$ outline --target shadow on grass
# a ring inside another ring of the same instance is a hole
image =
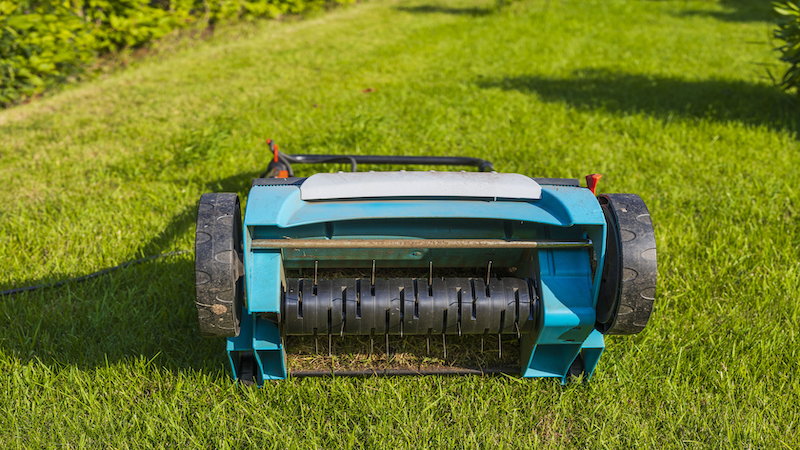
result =
[[[418,14],[444,14],[470,16],[476,17],[492,15],[496,11],[489,7],[484,8],[478,7],[467,7],[461,8],[436,5],[420,5],[418,6],[400,6],[395,8],[397,11]]]
[[[170,370],[201,370],[212,373],[228,373],[224,339],[207,339],[200,336],[194,302],[194,264],[192,255],[179,255],[159,259],[128,267],[82,283],[68,283],[64,286],[10,296],[0,297],[0,315],[14,318],[4,326],[0,326],[0,344],[6,352],[26,362],[38,360],[47,365],[63,366],[70,365],[85,369],[141,358]],[[165,253],[177,238],[193,232],[196,220],[197,204],[192,204],[173,216],[162,231],[140,247],[144,255]],[[247,190],[252,180],[260,172],[252,171],[209,182],[203,186],[202,192],[242,192]],[[43,284],[46,280],[33,279],[18,282],[20,286]]]
[[[553,78],[531,75],[477,79],[476,84],[483,88],[522,92],[535,95],[543,101],[565,103],[587,111],[601,109],[616,113],[644,113],[666,120],[682,117],[727,122],[738,122],[746,125],[763,126],[779,131],[788,131],[796,137],[800,128],[800,106],[776,87],[739,81],[713,80],[690,81],[678,78],[619,73],[603,69],[588,69],[574,72],[570,78]]]
[[[16,296],[10,301],[4,299],[2,307],[4,313],[13,315],[14,321],[0,331],[4,351],[26,362],[36,359],[45,365],[68,366],[89,369],[142,358],[157,366],[173,370],[187,370],[220,371],[224,368],[225,346],[223,339],[204,339],[197,330],[194,306],[193,258],[184,256],[163,259],[128,268],[88,282]]]
[[[776,18],[773,12],[770,2],[766,1],[738,0],[720,0],[718,3],[728,10],[723,12],[705,11],[687,11],[680,14],[682,16],[706,16],[715,18],[720,20],[734,22],[774,22]]]

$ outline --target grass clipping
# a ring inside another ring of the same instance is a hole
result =
[[[287,363],[290,372],[297,375],[306,372],[370,372],[379,373],[403,370],[419,372],[448,371],[455,369],[468,369],[482,371],[494,371],[515,372],[519,370],[519,340],[513,335],[501,335],[502,340],[496,335],[473,336],[448,335],[443,339],[443,335],[421,336],[388,335],[388,352],[386,335],[372,337],[368,336],[290,336],[286,337]]]

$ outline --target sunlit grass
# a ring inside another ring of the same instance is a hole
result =
[[[646,447],[796,448],[799,444],[800,274],[800,109],[769,83],[765,66],[777,70],[769,41],[768,2],[720,1],[529,1],[495,12],[493,2],[445,0],[373,1],[300,22],[263,24],[138,63],[135,67],[0,114],[0,289],[65,279],[152,254],[192,247],[196,203],[203,192],[227,191],[246,196],[250,181],[267,166],[264,138],[271,137],[287,152],[461,155],[489,158],[499,170],[549,177],[575,177],[601,172],[600,192],[635,192],[648,202],[656,229],[660,273],[656,311],[643,335],[611,339],[591,383],[564,387],[552,380],[526,380],[510,377],[464,378],[296,379],[247,390],[230,384],[222,341],[199,337],[193,301],[193,255],[181,255],[130,268],[96,280],[0,300],[0,431],[9,447],[395,448]]]

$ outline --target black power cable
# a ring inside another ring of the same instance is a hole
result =
[[[82,276],[56,282],[11,289],[0,292],[0,297],[13,295],[21,293],[34,291],[42,289],[59,287],[72,282],[82,282],[105,275],[114,271],[142,263],[165,257],[174,256],[189,253],[191,252],[187,250],[182,250],[164,253],[126,262],[122,264]]]

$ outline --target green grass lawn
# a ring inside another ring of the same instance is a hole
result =
[[[601,172],[600,192],[634,192],[647,201],[656,229],[660,269],[657,308],[644,334],[611,338],[591,383],[565,386],[552,379],[447,377],[336,379],[293,379],[254,390],[232,385],[226,366],[224,340],[203,340],[195,324],[193,254],[158,259],[89,282],[0,299],[0,447],[105,448],[517,448],[534,447],[799,448],[800,428],[800,108],[772,86],[765,70],[776,71],[767,1],[530,0],[496,13],[488,0],[380,0],[299,21],[261,23],[235,28],[209,41],[141,61],[129,69],[2,112],[0,120],[0,289],[61,280],[144,256],[192,248],[196,205],[202,192],[231,191],[246,196],[250,180],[266,167],[265,137],[275,138],[286,152],[463,155],[490,158],[499,170],[548,177],[576,177]]]

